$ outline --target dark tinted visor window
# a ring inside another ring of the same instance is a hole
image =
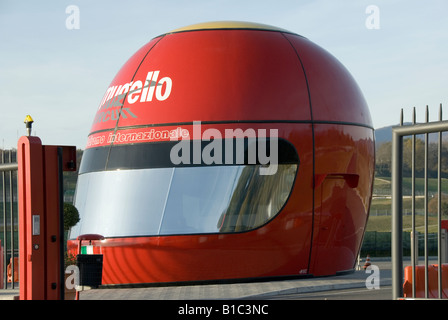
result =
[[[204,163],[205,156],[200,163],[191,162],[174,165],[169,156],[174,144],[170,143],[162,143],[116,146],[109,148],[100,148],[87,150],[82,164],[78,181],[75,204],[80,212],[81,220],[71,231],[71,239],[81,234],[95,233],[108,237],[145,236],[235,232],[247,231],[261,226],[276,216],[285,204],[291,192],[299,165],[298,157],[294,147],[285,140],[278,140],[278,163],[274,174],[262,174],[268,165],[249,159],[250,141],[246,141],[244,159],[237,159],[237,155],[232,150],[235,160],[241,160],[239,164],[224,161],[220,164],[208,165]],[[224,152],[220,155],[223,161],[229,153]],[[202,142],[201,151],[208,145]]]

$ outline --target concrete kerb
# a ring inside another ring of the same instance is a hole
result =
[[[296,294],[301,294],[318,292],[336,290],[348,289],[361,288],[365,287],[365,283],[342,283],[340,284],[329,284],[315,285],[303,287],[298,287],[287,289],[273,291],[260,294],[243,297],[245,299],[253,299],[270,297],[277,296]]]
[[[295,288],[284,289],[267,292],[255,295],[246,296],[244,299],[253,299],[270,297],[286,295],[295,294],[302,294],[318,292],[337,290],[351,289],[362,288],[366,288],[366,284],[364,279],[364,281],[333,283],[312,285],[293,287]],[[392,281],[390,279],[380,280],[380,286],[390,286]]]
[[[355,271],[355,273],[343,276],[324,277],[299,280],[296,280],[292,283],[290,288],[280,288],[276,290],[269,291],[244,297],[246,299],[254,298],[252,299],[285,295],[294,294],[309,293],[325,291],[350,289],[363,288],[367,289],[366,280],[369,275],[362,270],[360,271]],[[383,270],[382,276],[380,279],[380,286],[390,286],[392,282],[390,275],[390,270]]]

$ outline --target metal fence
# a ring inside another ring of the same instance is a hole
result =
[[[403,180],[403,137],[412,136],[411,158],[412,165],[411,176],[412,184],[411,191],[412,207],[411,211],[412,217],[411,235],[416,235],[415,202],[416,195],[415,191],[416,135],[424,135],[424,227],[423,235],[424,249],[424,286],[425,298],[429,297],[428,279],[429,259],[429,222],[428,203],[429,199],[428,190],[428,158],[429,134],[434,133],[438,134],[438,150],[437,154],[438,176],[437,244],[437,263],[439,267],[439,271],[437,276],[438,292],[438,298],[442,298],[442,234],[441,230],[442,218],[442,181],[441,177],[442,149],[442,132],[448,131],[448,121],[442,121],[442,106],[440,103],[439,114],[439,121],[429,122],[429,110],[427,105],[426,110],[425,123],[417,123],[415,109],[414,107],[412,118],[412,124],[408,125],[403,125],[403,109],[401,112],[400,126],[394,127],[392,131],[392,235],[391,243],[392,255],[392,293],[394,300],[403,297],[403,188],[402,184]],[[418,247],[416,248],[415,241],[411,241],[412,290],[412,297],[416,297],[416,257],[418,257]]]
[[[365,256],[369,255],[375,257],[391,257],[391,232],[370,231],[366,231],[364,236],[363,243],[361,250],[361,256]],[[404,257],[411,257],[411,246],[415,244],[415,261],[417,261],[419,256],[418,252],[424,252],[424,241],[425,235],[419,232],[412,234],[408,231],[403,230],[402,241],[402,251]],[[427,235],[427,245],[426,249],[430,257],[436,256],[438,251],[437,241],[438,233],[432,232]],[[414,243],[410,242],[414,240]]]
[[[0,244],[1,242],[0,251],[0,273],[1,277],[0,282],[2,289],[10,288],[14,290],[15,282],[18,282],[18,232],[17,209],[17,174],[18,166],[15,158],[17,153],[13,150],[1,150],[1,156],[0,171],[1,175],[0,194],[0,208],[1,212],[0,219],[1,224],[0,229]]]

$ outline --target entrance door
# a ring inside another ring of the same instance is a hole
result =
[[[314,239],[312,247],[312,256],[310,268],[310,273],[316,276],[323,275],[331,275],[341,271],[349,270],[353,268],[358,249],[357,246],[363,230],[356,230],[355,225],[355,220],[362,217],[360,198],[356,191],[358,179],[358,175],[344,175],[327,175],[321,185],[316,191],[321,193],[320,207],[316,205],[315,218]]]

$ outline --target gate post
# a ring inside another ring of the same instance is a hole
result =
[[[63,299],[64,292],[63,251],[63,242],[64,236],[63,229],[62,180],[62,171],[76,171],[76,147],[43,146],[39,137],[25,136],[19,139],[17,155],[18,169],[19,221],[19,234],[20,300],[52,300]]]
[[[403,137],[393,130],[392,145],[392,181],[391,185],[392,205],[392,237],[391,241],[392,273],[392,293],[393,299],[403,296],[403,291],[402,287],[403,275],[402,265],[403,261],[402,244],[402,173]]]

